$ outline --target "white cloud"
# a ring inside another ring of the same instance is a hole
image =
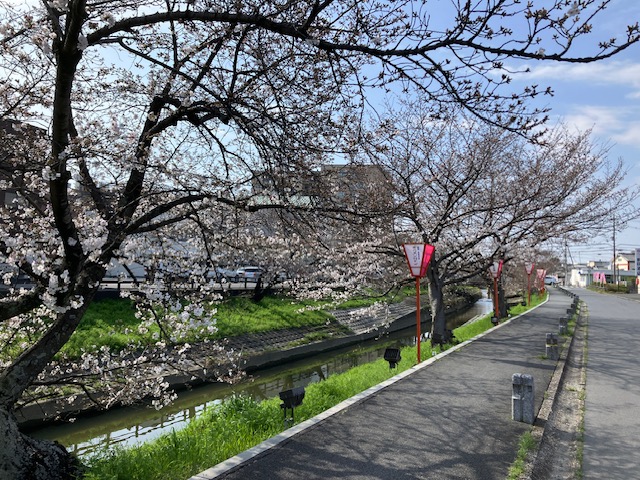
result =
[[[618,133],[613,136],[613,140],[621,144],[632,145],[637,147],[639,143],[640,137],[640,121],[633,122],[625,122],[624,127]]]
[[[632,90],[626,97],[640,98],[640,64],[629,61],[606,61],[586,64],[571,64],[565,63],[547,64],[531,68],[530,72],[518,76],[518,80],[529,82],[533,81],[574,82],[596,86],[621,86]]]
[[[563,122],[582,131],[590,129],[594,135],[606,142],[611,142],[621,147],[625,147],[636,153],[640,151],[640,69],[640,63],[627,59],[583,64],[570,64],[562,63],[539,65],[518,79],[530,83],[550,84],[557,94],[548,101],[553,113],[562,118]]]
[[[599,137],[609,139],[617,144],[624,145],[628,145],[637,148],[640,143],[640,121],[636,120],[640,117],[640,108],[607,106],[584,105],[575,105],[562,116],[563,122],[581,131],[592,129],[593,133]]]
[[[624,128],[623,118],[629,114],[620,108],[588,105],[580,105],[573,108],[566,113],[563,118],[566,123],[575,127],[580,130],[585,130],[592,129],[594,134],[599,135],[611,135],[615,132],[617,132]]]

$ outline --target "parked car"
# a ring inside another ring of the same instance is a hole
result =
[[[276,273],[274,277],[274,281],[277,283],[281,283],[291,279],[291,277],[287,271],[281,270]]]
[[[209,273],[209,276],[215,277],[218,282],[222,283],[235,281],[237,275],[236,271],[228,268],[220,267],[216,267],[214,271]]]
[[[556,278],[552,276],[545,276],[544,280],[544,284],[547,285],[555,286],[557,283],[558,282]]]
[[[236,278],[240,281],[256,281],[260,278],[263,273],[263,269],[259,267],[255,266],[245,266],[237,269],[236,274]]]

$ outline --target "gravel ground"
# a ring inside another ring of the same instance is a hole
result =
[[[553,385],[553,379],[548,391],[550,408],[543,406],[540,414],[532,432],[533,436],[539,440],[539,449],[529,455],[526,471],[518,480],[558,480],[581,479],[582,431],[584,416],[584,404],[586,373],[588,312],[582,303],[580,316],[571,346],[561,358],[564,369],[562,375],[558,375],[557,384]]]

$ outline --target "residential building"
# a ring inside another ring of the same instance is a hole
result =
[[[586,266],[587,268],[596,269],[611,269],[611,262],[609,261],[597,260],[593,260],[588,262],[587,262]]]
[[[618,253],[615,259],[615,269],[619,271],[631,271],[635,272],[636,268],[636,263],[635,252],[628,253]]]
[[[390,177],[384,169],[377,165],[347,164],[345,165],[322,165],[320,174],[330,186],[331,190],[330,198],[334,201],[345,206],[350,205],[366,205],[374,211],[389,210],[393,204],[393,196]]]

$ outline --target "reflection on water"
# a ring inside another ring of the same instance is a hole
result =
[[[231,395],[244,394],[259,400],[275,397],[281,391],[321,381],[332,375],[346,371],[355,366],[375,361],[383,356],[385,350],[389,345],[398,346],[411,345],[415,343],[414,329],[410,328],[402,331],[381,335],[380,339],[363,342],[357,345],[317,355],[281,366],[260,371],[236,385],[218,384],[205,385],[180,393],[179,398],[171,405],[159,411],[146,407],[130,407],[117,409],[95,416],[78,419],[72,423],[50,426],[31,434],[36,437],[56,440],[78,455],[87,455],[117,446],[130,447],[152,440],[164,434],[184,427],[191,420]],[[491,311],[491,301],[483,299],[462,314],[447,319],[448,328],[454,328],[471,318]]]

